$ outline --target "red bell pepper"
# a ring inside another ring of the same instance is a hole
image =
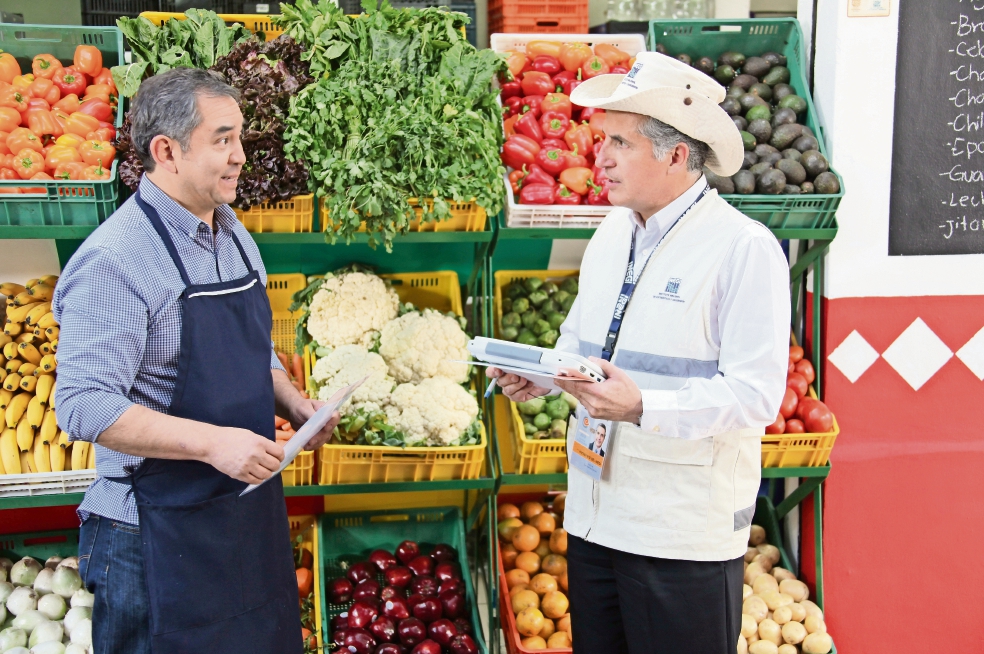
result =
[[[518,115],[522,111],[523,103],[523,98],[516,96],[515,96],[505,99],[503,109],[503,115],[510,116]]]
[[[112,120],[112,107],[106,102],[101,99],[93,98],[82,102],[77,112],[93,116],[100,122]]]
[[[60,92],[50,79],[42,78],[36,78],[32,83],[30,87],[30,92],[32,97],[42,99],[51,104],[58,102],[61,96]]]
[[[547,73],[534,71],[524,74],[521,84],[522,90],[526,95],[538,95],[542,96],[554,91],[554,84],[552,78]]]
[[[592,167],[593,175],[593,181],[595,184],[600,186],[608,183],[608,179],[604,170],[604,169],[596,165]]]
[[[501,158],[504,164],[514,169],[521,169],[534,163],[542,147],[534,140],[522,134],[515,134],[504,143]]]
[[[524,180],[524,184],[544,184],[550,186],[555,186],[557,183],[555,179],[547,173],[537,164],[533,164],[529,166],[529,172]]]
[[[116,138],[116,131],[114,127],[110,125],[108,126],[104,123],[100,123],[100,127],[98,129],[88,133],[85,137],[86,140],[97,140],[113,142]]]
[[[554,204],[571,205],[576,205],[581,204],[581,196],[562,184],[555,189]]]
[[[538,55],[533,59],[532,66],[534,71],[545,73],[552,76],[560,72],[561,68],[560,62],[555,57],[548,55]]]
[[[539,119],[542,113],[542,109],[541,107],[544,96],[542,95],[531,95],[523,97],[522,101],[523,103],[519,113],[525,113],[528,111],[533,112],[535,118]]]
[[[73,67],[91,77],[94,77],[102,72],[102,53],[95,46],[87,45],[78,45],[75,51],[73,62]]]
[[[603,141],[605,137],[604,127],[606,118],[606,114],[602,113],[595,113],[589,119],[588,123],[594,139]]]
[[[534,140],[539,143],[542,142],[544,136],[540,124],[532,112],[527,112],[518,119],[515,124],[515,129],[517,133],[524,135]]]
[[[73,94],[80,96],[84,95],[87,84],[84,74],[71,67],[57,69],[52,76],[52,80],[63,96]]]
[[[503,101],[509,98],[514,97],[523,96],[522,88],[520,82],[512,81],[502,84],[500,96]]]
[[[588,162],[586,156],[580,154],[576,150],[564,152],[564,156],[567,162],[565,168],[579,167],[583,167],[587,168],[590,167]]]
[[[560,183],[579,195],[583,195],[587,193],[588,189],[588,182],[592,180],[593,173],[590,168],[582,167],[577,167],[573,168],[568,168],[561,172],[559,181]]]
[[[52,109],[60,110],[64,113],[69,114],[73,113],[78,110],[81,103],[77,95],[73,94],[70,94],[63,97],[52,105]]]
[[[519,202],[522,204],[535,204],[548,205],[554,203],[555,193],[555,187],[543,184],[525,184],[520,192],[520,198]]]
[[[562,139],[570,127],[570,119],[563,114],[558,112],[544,112],[540,120],[540,125],[544,137]]]
[[[608,200],[609,189],[608,184],[599,185],[589,179],[588,183],[589,191],[585,198],[587,204],[592,205],[611,205],[609,198]]]
[[[554,138],[544,138],[541,143],[541,147],[547,149],[554,149],[567,150],[567,145],[563,140]]]
[[[562,93],[550,93],[545,96],[541,106],[543,113],[552,112],[558,112],[563,114],[569,119],[571,118],[572,108],[570,97]]]
[[[586,157],[590,151],[591,153],[593,142],[593,135],[591,129],[588,125],[582,123],[578,125],[572,124],[570,128],[564,135],[564,140],[568,148],[572,151],[576,149],[579,152],[585,153]]]
[[[556,177],[565,169],[569,167],[567,154],[564,150],[556,149],[543,149],[535,156],[535,163],[541,167],[545,172]]]
[[[598,141],[593,144],[591,149],[592,159],[596,161],[604,144],[604,141]]]
[[[612,66],[609,72],[613,74],[628,74],[629,69],[625,67],[620,65],[615,65],[617,66]]]
[[[28,108],[22,112],[23,123],[28,123],[31,117],[39,113],[47,114],[51,112],[51,108],[46,101],[40,98],[33,98],[28,101]]]
[[[510,172],[508,177],[513,193],[515,194],[519,192],[523,185],[524,178],[527,177],[528,173],[525,166],[520,170],[514,170]]]
[[[585,122],[589,120],[592,115],[599,114],[604,114],[606,110],[595,107],[582,108],[579,122]]]
[[[558,73],[552,77],[555,84],[555,92],[560,93],[564,93],[563,86],[564,82],[570,80],[577,80],[577,73],[572,71],[567,71],[565,70]]]
[[[583,80],[577,79],[571,80],[565,80],[562,85],[563,90],[564,94],[570,96],[573,92],[579,85],[583,83]]]
[[[599,75],[610,73],[610,67],[602,58],[595,55],[590,57],[583,62],[582,67],[582,75],[585,80],[590,79]]]

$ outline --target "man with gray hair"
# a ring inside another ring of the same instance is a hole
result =
[[[93,643],[95,654],[172,654],[209,651],[299,654],[302,650],[296,581],[281,479],[274,476],[284,458],[284,448],[275,441],[274,413],[300,428],[323,403],[306,399],[292,386],[271,345],[271,309],[265,292],[266,275],[257,247],[230,207],[245,158],[240,140],[243,123],[237,91],[208,71],[180,68],[143,81],[131,108],[132,140],[146,170],[136,193],[85,241],[66,266],[56,290],[53,309],[60,324],[58,422],[71,438],[95,443],[97,476],[80,507],[79,571],[89,591],[94,592]],[[314,450],[329,439],[338,414],[306,447]],[[246,485],[269,481],[241,497]]]
[[[571,96],[575,104],[606,109],[604,143],[596,161],[610,180],[609,198],[615,206],[592,237],[582,261],[579,295],[563,325],[555,348],[591,357],[608,378],[602,383],[560,381],[556,384],[579,399],[576,427],[568,432],[569,479],[564,526],[568,533],[568,566],[574,652],[728,654],[743,651],[740,637],[744,557],[760,481],[761,435],[777,414],[785,387],[790,319],[787,266],[777,241],[766,228],[739,213],[709,189],[702,168],[727,177],[738,171],[743,159],[742,139],[730,118],[718,105],[726,91],[711,78],[670,57],[646,51],[626,75],[600,75],[581,84]],[[600,480],[575,465],[584,448],[572,436],[590,418],[604,425],[609,436]],[[509,398],[521,402],[547,392],[519,376],[489,370]]]

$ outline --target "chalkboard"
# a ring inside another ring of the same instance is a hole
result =
[[[899,2],[899,27],[889,243],[889,255],[932,255],[984,253],[984,0],[904,0]]]

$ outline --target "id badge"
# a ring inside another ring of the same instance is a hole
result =
[[[580,471],[595,480],[600,480],[603,472],[614,427],[614,421],[593,419],[583,406],[579,404],[574,417],[575,421],[575,428],[572,449],[570,456],[570,466]]]

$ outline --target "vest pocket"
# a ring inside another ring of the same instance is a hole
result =
[[[618,497],[616,512],[623,518],[670,530],[702,532],[706,530],[709,510],[714,453],[713,438],[690,440],[667,437],[644,431],[631,425],[622,424],[616,437],[615,454],[618,458],[618,472],[614,480]]]

